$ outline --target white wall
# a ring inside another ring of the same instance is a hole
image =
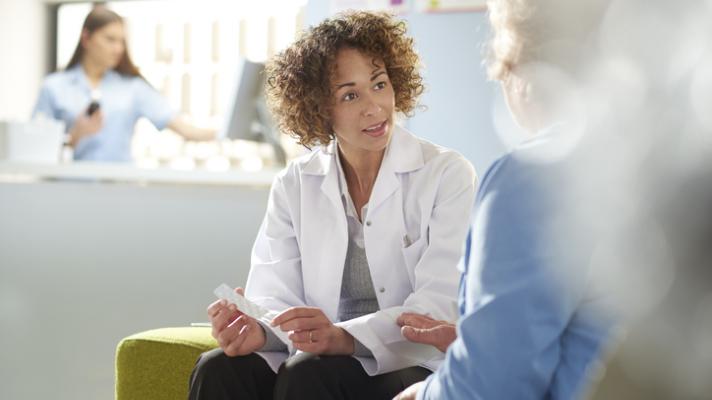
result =
[[[140,331],[169,326],[187,326],[190,322],[207,321],[205,309],[214,298],[211,291],[223,281],[233,286],[244,285],[249,267],[250,250],[266,207],[268,187],[112,184],[84,182],[0,183],[0,399],[27,400],[37,399],[78,400],[111,399],[114,392],[114,351],[121,338]]]
[[[473,163],[479,176],[483,176],[489,165],[505,151],[505,147],[495,129],[493,121],[493,113],[496,102],[501,101],[499,85],[487,80],[483,59],[483,47],[488,39],[489,29],[487,17],[484,12],[430,14],[414,13],[406,16],[410,33],[414,38],[424,65],[423,75],[427,89],[420,100],[428,109],[417,113],[409,122],[408,127],[416,134],[428,140],[459,151]]]
[[[23,120],[28,118],[34,105],[45,70],[47,50],[46,27],[47,23],[44,3],[40,0],[0,0],[0,120]]]

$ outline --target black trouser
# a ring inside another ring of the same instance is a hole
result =
[[[281,366],[277,374],[273,372],[263,358],[255,354],[245,356],[227,357],[220,348],[201,354],[191,375],[189,400],[206,399],[246,399],[263,400],[280,399],[390,399],[404,389],[412,384],[425,379],[431,372],[423,367],[413,367],[375,376],[369,376],[355,358],[348,356],[321,356],[305,353],[291,358]]]

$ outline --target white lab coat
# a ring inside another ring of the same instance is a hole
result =
[[[427,142],[396,126],[373,188],[364,222],[364,243],[372,280],[380,311],[351,320],[337,323],[372,352],[374,358],[356,357],[370,376],[417,365],[435,370],[444,356],[433,347],[406,342],[394,320],[402,312],[409,311],[429,314],[436,319],[452,321],[457,319],[457,300],[459,273],[456,267],[461,256],[477,181],[474,169],[460,154]],[[261,320],[265,323],[282,311],[293,306],[320,307],[332,321],[336,320],[348,241],[347,219],[341,198],[336,160],[336,143],[329,144],[294,161],[277,176],[272,186],[266,214],[254,244],[251,267],[246,288],[246,296],[271,311]],[[289,354],[272,352],[261,354],[275,371]],[[294,351],[284,334],[273,328],[274,332]]]

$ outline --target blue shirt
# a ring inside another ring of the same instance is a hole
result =
[[[101,93],[100,104],[103,117],[103,128],[95,134],[81,139],[74,148],[74,160],[113,161],[131,161],[131,142],[135,124],[140,117],[146,117],[159,130],[164,128],[176,115],[164,98],[141,77],[121,75],[112,69],[104,74],[98,88]],[[54,73],[48,76],[43,83],[38,100],[33,112],[33,117],[42,114],[50,118],[63,121],[69,131],[79,114],[85,112],[91,100],[91,87],[82,67],[77,65],[67,70]]]
[[[574,399],[582,394],[612,326],[610,315],[604,312],[605,297],[593,290],[588,269],[592,247],[593,223],[575,211],[595,200],[568,196],[570,162],[565,159],[547,159],[544,155],[555,146],[555,135],[542,134],[494,163],[485,176],[477,197],[465,254],[460,266],[463,272],[459,296],[461,317],[457,325],[458,337],[448,349],[444,363],[425,383],[418,399]]]

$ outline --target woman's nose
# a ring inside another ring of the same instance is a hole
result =
[[[382,109],[373,99],[369,98],[365,103],[365,107],[363,111],[363,115],[366,116],[370,116],[378,114]]]

